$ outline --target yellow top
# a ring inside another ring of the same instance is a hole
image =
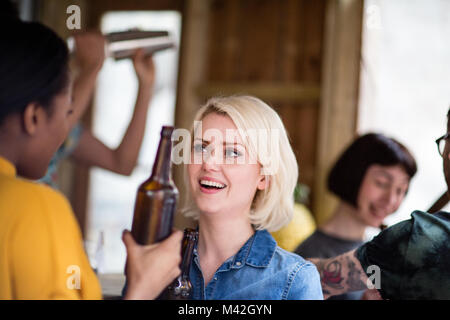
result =
[[[16,168],[4,158],[0,157],[0,299],[101,299],[101,290],[99,282],[91,267],[83,249],[81,233],[71,208],[65,197],[58,192],[44,185],[22,179],[16,177]]]

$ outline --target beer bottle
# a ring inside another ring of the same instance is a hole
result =
[[[161,131],[161,137],[151,176],[138,187],[131,232],[136,242],[142,245],[146,245],[161,241],[165,239],[171,234],[172,230],[174,214],[178,198],[178,191],[172,180],[171,173],[171,137],[174,127],[164,126]]]
[[[181,269],[181,273],[166,289],[161,295],[161,299],[178,300],[186,300],[191,298],[192,292],[192,285],[189,278],[189,273],[191,264],[193,257],[193,251],[196,243],[198,239],[198,231],[193,229],[187,228],[184,231],[184,236],[182,244],[182,260],[180,268]]]

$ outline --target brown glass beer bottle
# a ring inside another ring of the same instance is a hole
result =
[[[191,298],[192,292],[192,284],[189,278],[189,273],[191,264],[193,257],[193,251],[195,247],[196,243],[198,239],[198,231],[193,229],[187,228],[184,231],[184,235],[182,245],[182,260],[180,268],[182,273],[165,289],[165,291],[161,294],[160,299],[177,300],[187,300]]]
[[[161,241],[168,237],[172,232],[173,220],[178,198],[178,191],[171,177],[171,152],[172,148],[171,137],[174,127],[164,126],[161,131],[161,137],[151,176],[138,187],[131,232],[136,242],[142,245],[146,245]]]

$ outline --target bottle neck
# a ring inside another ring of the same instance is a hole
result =
[[[187,231],[185,234],[185,240],[183,244],[183,250],[182,257],[183,255],[181,266],[181,276],[184,278],[188,278],[191,264],[193,256],[193,251],[198,238],[198,234],[197,231],[193,230],[191,231]]]
[[[153,167],[151,178],[158,181],[162,183],[168,183],[172,181],[171,170],[171,150],[172,148],[170,136],[162,135]]]

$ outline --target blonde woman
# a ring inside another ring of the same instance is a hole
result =
[[[190,277],[193,284],[193,299],[268,299],[272,300],[289,299],[323,299],[319,275],[314,265],[300,257],[279,248],[269,232],[279,229],[291,220],[293,209],[293,193],[298,177],[297,163],[282,122],[275,111],[258,98],[247,96],[231,96],[211,99],[197,112],[192,130],[191,153],[190,163],[186,167],[191,203],[185,209],[185,215],[199,220],[199,240],[191,266]]]

